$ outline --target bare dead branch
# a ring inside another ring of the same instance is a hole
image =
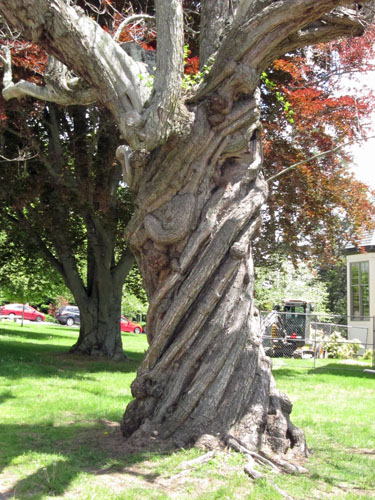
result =
[[[298,162],[282,170],[276,174],[265,180],[269,183],[292,170],[293,170],[300,166],[310,162],[316,159],[327,155],[335,152],[345,147],[353,144],[359,142],[356,138],[355,140],[349,141],[339,145],[333,148],[320,153],[318,153],[312,156]],[[370,139],[375,138],[375,135],[367,137],[362,141],[366,141]]]
[[[37,155],[36,154],[32,155],[28,152],[24,151],[26,152],[20,152],[18,156],[14,158],[8,158],[0,154],[1,161],[4,162],[24,162],[32,159],[37,157]]]
[[[6,100],[14,98],[18,99],[29,96],[45,101],[49,101],[64,105],[75,104],[91,104],[96,101],[96,93],[91,89],[79,88],[79,78],[67,78],[67,68],[61,63],[53,59],[57,63],[50,68],[54,78],[48,79],[48,67],[46,71],[46,81],[47,85],[43,87],[28,81],[21,80],[16,83],[13,82],[11,59],[11,52],[9,46],[5,46],[3,50],[3,55],[0,51],[0,59],[3,63],[4,67],[3,85],[4,83],[3,95]],[[50,63],[53,60],[49,58]],[[56,70],[58,65],[59,71]]]
[[[123,30],[127,25],[134,23],[138,24],[138,21],[151,21],[155,22],[155,18],[152,16],[145,14],[137,14],[124,19],[118,27],[113,38],[116,41],[118,41]]]

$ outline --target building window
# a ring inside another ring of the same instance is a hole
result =
[[[351,315],[352,319],[363,320],[367,320],[370,314],[369,307],[369,262],[358,262],[350,264],[351,292]]]

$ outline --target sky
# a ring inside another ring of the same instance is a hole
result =
[[[358,179],[364,182],[374,189],[375,189],[375,137],[361,144],[353,146],[352,150],[354,157],[354,163],[351,168],[355,175]],[[374,135],[375,133],[375,116],[374,118]]]
[[[374,138],[360,144],[353,146],[352,151],[354,155],[354,163],[351,167],[357,178],[369,185],[375,190],[375,138]],[[373,71],[362,75],[358,78],[357,82],[352,81],[348,82],[348,86],[357,88],[360,93],[361,90],[361,86],[366,87],[366,86],[375,91],[375,72]],[[372,120],[373,128],[373,132],[369,132],[368,136],[375,136],[375,113],[374,111]]]

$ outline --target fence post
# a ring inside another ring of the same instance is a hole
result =
[[[375,316],[373,316],[372,319],[372,369],[375,369]]]
[[[317,315],[316,318],[314,330],[314,336],[313,347],[314,355],[313,353],[314,363],[314,371],[316,368],[316,345],[317,327]]]

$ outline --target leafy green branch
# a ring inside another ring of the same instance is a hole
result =
[[[289,123],[293,124],[294,122],[293,116],[294,112],[289,101],[286,100],[282,93],[276,90],[277,85],[269,78],[266,72],[262,72],[261,79],[270,91],[275,92],[276,98],[279,103],[283,108],[283,110]]]
[[[182,89],[186,91],[190,91],[192,90],[201,84],[209,73],[211,69],[214,62],[214,57],[211,57],[201,71],[193,74],[189,73],[183,75],[182,84]],[[186,65],[188,58],[190,50],[188,45],[184,45],[184,65]]]

